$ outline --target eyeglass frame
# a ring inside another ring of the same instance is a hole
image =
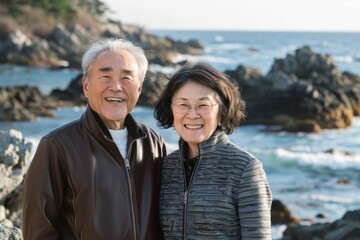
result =
[[[186,114],[190,112],[190,111],[194,106],[196,113],[201,114],[208,114],[212,112],[214,106],[218,105],[219,103],[220,102],[216,102],[216,103],[208,105],[209,104],[204,104],[204,103],[196,105],[192,104],[184,104],[186,103],[177,104],[171,103],[171,105],[176,113],[182,114]],[[199,108],[205,105],[206,107],[210,106],[210,111],[206,112],[199,112]],[[186,107],[187,111],[181,112],[183,111],[176,111],[176,109],[174,109],[179,107]]]

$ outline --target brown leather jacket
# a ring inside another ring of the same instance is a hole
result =
[[[106,240],[129,239],[133,240],[142,239],[161,239],[158,218],[158,199],[161,164],[162,159],[167,153],[165,143],[162,137],[152,129],[134,120],[130,113],[126,119],[125,124],[128,130],[128,152],[126,157],[129,163],[128,168],[123,158],[105,126],[96,113],[88,107],[86,111],[79,120],[72,122],[53,131],[41,139],[26,176],[24,187],[23,216],[23,236],[25,240],[46,239],[63,239],[67,240],[78,239],[90,240],[101,239]]]

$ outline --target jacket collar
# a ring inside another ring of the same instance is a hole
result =
[[[97,138],[103,139],[103,138],[112,140],[112,137],[109,131],[97,113],[88,105],[85,112],[81,117],[81,121],[88,130],[89,131],[93,133]],[[140,128],[137,122],[133,117],[131,114],[128,114],[125,119],[125,125],[128,131],[128,136],[129,142],[135,139],[139,138],[143,138],[147,136],[145,132]]]
[[[213,152],[215,151],[224,145],[229,142],[228,136],[225,132],[218,129],[211,135],[211,137],[210,138],[202,142],[198,145],[200,159],[201,155]],[[186,157],[188,149],[187,143],[181,138],[180,137],[179,144],[179,148],[181,151],[183,155],[183,157]]]

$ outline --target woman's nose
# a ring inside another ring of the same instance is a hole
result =
[[[196,105],[190,105],[190,110],[189,108],[188,115],[191,116],[198,116],[199,115],[197,111]]]

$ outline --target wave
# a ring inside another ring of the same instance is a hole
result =
[[[351,153],[344,151],[340,150],[336,150],[323,152],[312,152],[294,151],[282,148],[278,148],[276,151],[276,155],[282,159],[288,161],[295,161],[301,165],[309,165],[317,167],[324,167],[329,168],[334,170],[339,169],[350,169],[354,168],[356,169],[360,169],[360,154],[356,153]]]
[[[244,44],[238,43],[224,43],[220,44],[216,44],[207,46],[208,49],[211,50],[240,50],[246,50],[247,48]]]
[[[303,194],[302,197],[302,199],[311,200],[315,200],[323,202],[332,203],[337,203],[350,204],[354,202],[354,201],[352,198],[348,197],[337,196],[324,194]]]
[[[350,56],[333,56],[334,60],[339,63],[339,62],[350,63],[354,62],[354,58]]]
[[[158,72],[166,74],[170,74],[174,72],[175,70],[175,68],[173,67],[163,66],[156,64],[149,64],[149,70],[153,72]],[[176,59],[176,62],[178,62],[178,59]]]
[[[186,55],[180,54],[182,55],[178,55],[175,59],[174,62],[178,62],[187,61],[194,62],[203,61],[211,63],[222,63],[227,64],[232,62],[231,59],[225,57],[215,56],[206,55],[204,56],[198,56]]]

